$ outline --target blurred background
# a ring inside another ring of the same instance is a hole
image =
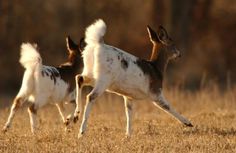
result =
[[[217,84],[223,90],[232,88],[236,81],[236,47],[235,43],[236,37],[236,0],[145,0],[101,0],[97,1],[87,0],[16,0],[0,0],[0,7],[0,95],[15,95],[20,87],[24,69],[18,62],[21,43],[27,41],[37,43],[40,49],[40,53],[43,59],[43,64],[56,66],[64,62],[67,56],[65,40],[66,35],[70,35],[74,41],[78,41],[83,37],[85,28],[97,18],[103,18],[108,27],[104,42],[122,49],[135,55],[147,59],[150,57],[152,44],[151,46],[146,29],[146,25],[149,25],[156,30],[160,24],[165,27],[183,55],[181,59],[170,63],[166,73],[165,83],[169,86],[178,86],[184,89],[193,91],[212,84]]]

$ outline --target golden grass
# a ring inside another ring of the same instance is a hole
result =
[[[194,152],[198,153],[213,152],[236,152],[236,90],[234,89],[223,93],[216,87],[210,87],[197,92],[180,91],[178,88],[170,89],[165,91],[167,98],[176,109],[179,112],[191,120],[194,125],[193,128],[184,127],[171,117],[159,109],[156,108],[150,103],[142,101],[134,103],[132,126],[132,134],[131,138],[125,138],[125,131],[126,121],[122,99],[112,95],[103,96],[94,106],[90,116],[86,133],[81,139],[77,139],[79,124],[74,125],[72,133],[65,133],[63,124],[55,107],[51,106],[44,107],[38,112],[38,116],[40,124],[40,130],[35,136],[31,134],[28,115],[25,107],[20,109],[16,116],[11,129],[6,134],[0,133],[0,152],[38,152],[79,152],[83,153],[90,152],[92,153],[97,152],[107,153],[114,152],[126,153],[133,152],[173,152],[185,153]],[[9,111],[7,107],[0,109],[0,125],[3,126],[7,118]]]

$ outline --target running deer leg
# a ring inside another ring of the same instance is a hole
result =
[[[96,84],[93,90],[87,95],[86,100],[86,105],[85,105],[83,117],[82,122],[80,129],[80,133],[79,133],[78,137],[81,137],[83,135],[86,128],[88,118],[93,104],[100,95],[102,95],[107,88],[108,84],[109,81],[106,79],[104,80],[97,80]]]
[[[21,97],[16,97],[13,102],[12,106],[11,107],[10,113],[6,123],[5,124],[3,128],[3,131],[4,133],[7,132],[7,131],[10,127],[12,122],[15,115],[15,114],[20,107],[25,101],[25,98]]]
[[[123,98],[124,98],[125,109],[127,122],[126,127],[126,136],[129,137],[130,137],[131,133],[131,119],[132,115],[131,117],[132,113],[132,103],[128,98],[124,96]]]
[[[83,76],[79,75],[78,74],[75,78],[76,84],[76,108],[74,114],[74,123],[76,123],[78,121],[79,117],[82,112],[82,89],[84,81],[85,81]]]
[[[36,123],[36,119],[38,106],[34,103],[32,103],[28,108],[29,117],[30,117],[31,131],[34,135],[36,131],[35,132],[36,129],[36,125],[37,127]]]
[[[191,127],[193,126],[189,120],[182,116],[171,107],[169,103],[165,98],[162,92],[161,90],[158,96],[157,100],[153,101],[153,104],[158,107],[159,107],[164,110],[164,111],[168,113],[178,120],[180,122],[187,126]]]
[[[57,103],[56,106],[62,119],[62,120],[66,127],[65,126],[65,131],[67,132],[71,132],[70,131],[69,127],[70,119],[69,117],[65,118],[65,109],[63,105],[63,103]]]

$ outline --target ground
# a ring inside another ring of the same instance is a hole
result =
[[[219,91],[218,88],[213,88],[209,89],[204,89],[198,92],[182,91],[178,89],[170,89],[165,91],[167,98],[177,111],[189,119],[193,122],[194,127],[185,127],[166,113],[159,109],[154,107],[150,102],[144,101],[134,102],[132,122],[132,134],[130,138],[125,138],[125,133],[126,119],[122,99],[117,96],[111,95],[107,95],[100,98],[94,106],[88,122],[88,127],[84,137],[78,139],[79,123],[73,126],[72,132],[68,133],[64,132],[64,127],[55,106],[51,105],[47,105],[38,112],[39,131],[35,135],[31,134],[30,129],[29,118],[27,112],[26,106],[20,109],[17,113],[11,129],[6,133],[0,133],[0,152],[21,152],[25,153],[42,152],[79,152],[84,153],[89,152],[93,153],[98,152],[106,153],[115,152],[121,153],[142,152],[172,152],[187,153],[192,152],[197,153],[214,152],[236,152],[236,101],[235,90],[231,90],[224,92]],[[14,98],[10,96],[6,98],[0,99],[5,101],[3,105],[2,101],[0,112],[0,125],[3,126],[9,113],[9,108],[10,100]]]

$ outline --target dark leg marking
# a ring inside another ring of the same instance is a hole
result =
[[[81,76],[79,76],[78,82],[79,88],[81,88],[84,81],[84,78]]]
[[[170,110],[170,106],[167,104],[163,103],[159,103],[162,108],[166,110]]]
[[[89,102],[93,101],[98,95],[99,94],[95,92],[87,96]]]
[[[160,100],[156,100],[158,101],[154,101],[157,105],[163,109],[168,111],[169,109],[170,111],[170,105]]]
[[[29,106],[29,109],[31,113],[36,114],[37,114],[37,109],[35,108],[35,104],[31,104],[33,105]]]
[[[68,117],[64,123],[67,127],[68,126],[70,122],[69,123],[69,119]]]
[[[15,105],[14,109],[16,109],[20,107],[21,105],[22,98],[16,98],[14,101],[14,107]]]
[[[127,106],[128,110],[132,111],[132,107],[129,103]]]
[[[73,118],[73,122],[76,123],[77,122],[79,118],[78,119],[78,115]]]
[[[184,125],[189,127],[193,127],[194,126],[190,123],[187,124],[186,122]]]

